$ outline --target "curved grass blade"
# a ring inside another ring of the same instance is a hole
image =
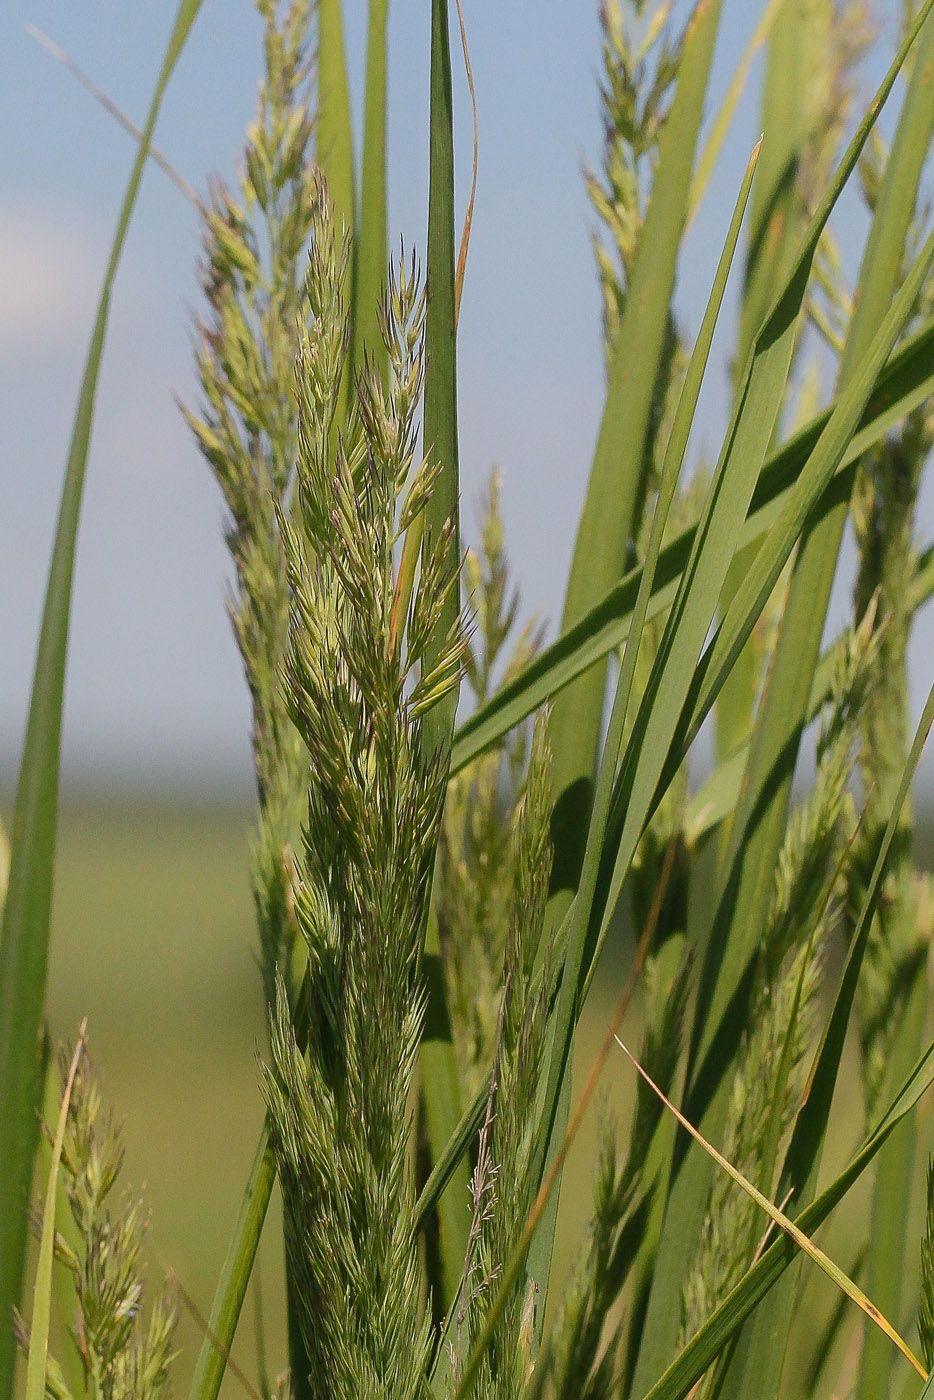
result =
[[[65,68],[123,129],[137,144],[143,140],[143,134],[124,112],[63,49],[43,31],[31,23],[25,23],[25,31]],[[195,190],[157,147],[151,144],[148,150],[149,157],[173,183],[182,195],[195,209],[202,210],[201,202]]]
[[[57,815],[62,706],[74,553],[97,384],[113,287],[164,92],[200,7],[201,0],[181,0],[156,85],[117,223],[88,352],[71,440],[48,582],[13,823],[10,874],[0,939],[0,1186],[0,1317],[9,1317],[20,1296],[26,1238],[26,1214],[38,1128],[38,1110],[42,1089],[39,1049],[46,976]],[[0,1326],[0,1398],[10,1395],[15,1354],[10,1328]]]
[[[579,623],[538,654],[511,682],[458,727],[452,755],[452,773],[461,769],[592,664],[626,641],[642,568],[631,570]],[[863,454],[934,391],[934,320],[916,331],[893,355],[882,374],[841,463],[837,477],[822,504],[828,509],[849,493],[854,465]],[[833,402],[770,456],[763,467],[736,543],[741,545],[761,538],[777,517],[787,493],[809,457],[837,404]],[[671,604],[695,537],[696,527],[691,525],[664,548],[659,558],[648,618],[656,616]]]
[[[921,1363],[898,1332],[863,1292],[813,1240],[768,1199],[711,1144],[697,1130],[671,1102],[649,1076],[621,1039],[617,1036],[617,1043],[638,1072],[682,1126],[731,1178],[808,1257],[812,1259],[834,1284],[861,1309],[864,1313],[902,1353],[922,1378],[927,1380],[927,1373]]]
[[[41,1229],[38,1261],[34,1288],[25,1393],[25,1400],[45,1400],[56,1218],[57,1185],[72,1090],[85,1040],[86,1025],[82,1022],[65,1085],[52,1150]]]

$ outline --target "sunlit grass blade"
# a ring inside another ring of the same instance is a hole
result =
[[[686,33],[672,108],[660,142],[653,187],[608,378],[608,388],[583,509],[576,538],[561,623],[562,633],[570,629],[616,583],[624,566],[635,511],[640,498],[651,412],[663,355],[695,151],[721,10],[721,0],[696,6]],[[600,661],[552,709],[550,733],[554,756],[553,780],[557,797],[553,827],[555,852],[551,886],[562,893],[550,912],[552,923],[561,922],[580,873],[603,711],[607,667]]]
[[[452,755],[452,771],[458,771],[603,655],[625,643],[642,570],[636,567],[616,585],[575,626],[542,651],[478,711],[458,727]],[[934,391],[934,321],[913,334],[890,359],[843,458],[837,479],[826,496],[827,508],[849,494],[853,468],[858,458]],[[764,465],[737,543],[759,541],[777,517],[785,496],[808,458],[836,405],[832,403],[770,456]],[[686,528],[662,550],[658,563],[648,617],[652,618],[670,605],[693,543],[696,526]]]
[[[325,177],[337,227],[354,233],[356,226],[356,208],[352,124],[347,75],[341,0],[319,0],[318,9],[316,160]]]
[[[426,367],[423,435],[425,452],[441,469],[424,515],[423,556],[450,521],[447,564],[455,578],[460,568],[456,348],[456,299],[453,119],[448,0],[431,0],[429,210],[427,256]],[[421,1048],[423,1092],[432,1161],[440,1158],[461,1117],[460,1097],[440,962],[437,926],[429,918],[425,951],[429,996],[425,1034]],[[448,1190],[438,1201],[438,1214],[442,1278],[434,1281],[440,1292],[441,1307],[446,1308],[457,1289],[466,1253],[468,1228],[469,1169],[463,1158],[457,1164]],[[454,687],[446,698],[426,714],[422,736],[425,752],[448,763],[459,691]],[[425,656],[424,669],[429,670],[441,652],[460,610],[457,587],[450,589]]]
[[[712,1145],[699,1133],[670,1101],[647,1074],[622,1040],[617,1037],[618,1044],[638,1072],[680,1123],[711,1157],[714,1161],[768,1216],[826,1275],[880,1330],[902,1353],[922,1378],[927,1379],[926,1371],[903,1338],[862,1291],[819,1246],[765,1196]]]
[[[37,1135],[42,1083],[40,1069],[40,1027],[45,991],[58,800],[58,777],[62,710],[74,553],[99,371],[107,327],[112,290],[163,95],[200,6],[200,0],[181,0],[130,176],[110,252],[87,357],[71,441],[48,582],[13,823],[10,874],[0,939],[0,1182],[0,1317],[9,1317],[20,1296],[26,1237],[26,1213]],[[0,1326],[0,1398],[10,1394],[15,1353],[11,1329]]]
[[[348,269],[344,303],[352,306],[355,276],[357,220],[352,123],[343,32],[342,0],[320,0],[317,6],[318,22],[316,143],[316,161],[326,180],[337,228],[346,230],[354,241]],[[338,430],[345,424],[354,378],[354,365],[349,356],[341,382],[335,418]]]
[[[57,1185],[72,1089],[85,1041],[86,1026],[82,1023],[64,1087],[56,1130],[53,1142],[46,1194],[42,1216],[38,1260],[34,1285],[25,1391],[25,1400],[45,1400],[56,1222]]]
[[[807,46],[820,41],[819,6],[800,7],[795,0],[781,0],[766,52],[761,112],[764,152],[751,202],[750,229],[735,362],[741,369],[763,321],[772,306],[794,254],[804,221],[799,184],[799,168],[810,133],[808,110],[799,90],[800,74],[808,71]],[[724,758],[748,738],[752,714],[760,683],[760,659],[754,640],[750,639],[725,682],[716,706],[717,757]],[[753,557],[755,548],[751,543],[737,553],[724,582],[720,611],[725,613]]]

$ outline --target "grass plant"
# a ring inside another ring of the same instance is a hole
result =
[[[934,241],[924,182],[934,120],[934,0],[904,4],[899,41],[880,86],[859,116],[860,66],[877,37],[859,0],[769,0],[752,42],[765,47],[760,140],[740,183],[701,325],[693,337],[677,310],[685,240],[750,69],[750,49],[717,112],[709,84],[723,0],[696,0],[682,25],[661,0],[607,0],[602,9],[602,163],[588,174],[606,370],[605,400],[557,638],[518,616],[494,474],[476,548],[462,553],[459,478],[452,52],[448,0],[425,6],[430,114],[426,260],[386,253],[386,0],[369,0],[361,172],[358,180],[340,0],[261,0],[263,76],[234,191],[215,184],[202,204],[204,308],[195,333],[200,401],[182,410],[226,503],[234,582],[228,603],[252,704],[257,813],[249,860],[268,1035],[260,1078],[266,1117],[204,1333],[190,1400],[217,1400],[277,1178],[281,1190],[288,1345],[274,1386],[258,1356],[262,1397],[482,1400],[726,1400],[788,1394],[803,1373],[814,1400],[852,1388],[863,1398],[930,1393],[934,1340],[934,1204],[915,1239],[904,1206],[932,1143],[915,1110],[934,1082],[928,994],[932,903],[913,851],[911,784],[934,712],[934,688],[913,732],[906,662],[915,615],[934,590],[934,552],[919,539],[918,500],[934,436]],[[164,89],[199,5],[184,0],[137,155],[98,314],[69,463],[9,853],[0,831],[0,1400],[13,1399],[15,1337],[28,1352],[27,1400],[70,1400],[76,1383],[47,1355],[53,1244],[64,1263],[84,1395],[156,1397],[170,1385],[173,1305],[160,1300],[141,1326],[140,1208],[112,1205],[121,1156],[81,1042],[66,1062],[30,1317],[22,1319],[29,1195],[46,1054],[42,1029],[71,564],[110,289]],[[566,1157],[605,1063],[633,1072],[613,1040],[636,990],[644,1009],[632,1118],[602,1124],[590,1226],[563,1298],[548,1296]],[[741,280],[728,428],[710,465],[688,452],[729,277]],[[626,991],[585,1085],[572,1078],[583,1010],[606,948]],[[873,1183],[850,1274],[815,1235],[866,1171]],[[869,228],[855,286],[846,285],[833,226],[847,184],[858,186]],[[846,522],[852,523],[859,563],[848,623],[821,652]],[[822,1334],[799,1300],[815,1263],[841,1298]],[[859,1145],[832,1143],[831,1109],[843,1099],[857,1108]],[[691,780],[697,737],[715,723],[714,769],[700,786]],[[817,762],[802,792],[793,786],[804,736],[813,728]],[[59,1175],[78,1235],[54,1234]],[[884,104],[898,105],[888,147],[876,128]],[[846,1332],[859,1360],[840,1364],[836,1342]],[[457,12],[466,57],[471,15]]]

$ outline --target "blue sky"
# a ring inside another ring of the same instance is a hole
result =
[[[196,216],[160,171],[149,168],[117,285],[100,389],[79,546],[66,706],[64,769],[72,781],[202,782],[245,788],[249,783],[248,708],[223,601],[227,571],[219,494],[188,439],[173,398],[193,399],[190,320],[198,305]],[[581,168],[600,157],[598,0],[464,0],[481,122],[478,199],[459,337],[461,441],[465,534],[473,533],[475,506],[491,466],[502,465],[510,553],[527,605],[555,621],[604,394],[598,302]],[[135,121],[143,116],[175,8],[166,0],[89,0],[79,7],[48,0],[7,0],[0,14],[0,419],[0,778],[9,782],[18,760],[47,564],[73,406],[112,227],[133,154],[127,136],[23,29],[27,21],[48,32]],[[249,0],[206,0],[165,102],[156,141],[195,187],[216,170],[229,176],[254,106],[260,59],[258,21]],[[423,245],[427,186],[427,0],[392,0],[390,28],[390,232]],[[679,314],[697,326],[744,163],[756,138],[756,69],[688,245],[678,279]],[[726,0],[712,90],[721,93],[761,9],[749,0]],[[716,452],[725,413],[726,358],[735,304],[734,284],[703,405],[701,444]],[[456,70],[458,197],[467,199],[471,135],[465,83]],[[351,84],[359,104],[365,4],[346,3]],[[892,50],[897,4],[879,0],[880,54],[864,75],[865,96]],[[858,256],[860,211],[853,199],[842,209],[842,238],[850,267]],[[929,622],[914,655],[920,683],[921,651],[934,652]],[[833,608],[838,618],[845,601],[845,583]]]

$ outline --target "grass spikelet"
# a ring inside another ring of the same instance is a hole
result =
[[[922,1357],[929,1372],[934,1368],[934,1159],[929,1159],[926,1180],[926,1207],[925,1228],[921,1250],[921,1287],[918,1318],[919,1335]]]
[[[261,944],[263,977],[267,1003],[274,998],[274,968],[286,964],[292,939],[292,852],[298,841],[301,812],[303,750],[285,709],[279,678],[288,638],[289,597],[286,564],[276,520],[276,507],[287,508],[297,444],[296,409],[289,391],[297,349],[302,263],[313,220],[314,173],[309,160],[313,140],[309,56],[312,7],[308,0],[290,0],[280,14],[276,0],[257,0],[264,27],[265,73],[241,162],[238,196],[217,183],[204,217],[202,282],[208,306],[207,318],[197,325],[196,359],[202,402],[199,412],[185,410],[189,426],[222,491],[228,512],[227,541],[234,562],[235,578],[229,609],[252,701],[252,746],[261,814],[253,842],[251,876]]]
[[[540,717],[535,726],[526,783],[513,833],[513,888],[504,959],[504,985],[488,1110],[474,1184],[474,1209],[467,1286],[452,1367],[451,1393],[457,1393],[463,1365],[483,1322],[492,1291],[515,1251],[538,1186],[531,1172],[536,1091],[545,1041],[548,977],[533,979],[533,963],[544,922],[551,858],[548,824],[551,803],[546,721]],[[486,1400],[519,1400],[533,1371],[532,1336],[539,1280],[518,1277],[481,1366],[476,1393]]]
[[[55,1253],[71,1274],[75,1311],[69,1323],[84,1372],[85,1394],[95,1400],[158,1400],[168,1394],[168,1376],[177,1311],[168,1290],[158,1295],[150,1308],[147,1324],[144,1314],[144,1283],[141,1256],[149,1219],[141,1200],[131,1198],[114,1207],[113,1194],[122,1168],[124,1155],[120,1132],[111,1113],[104,1109],[100,1088],[93,1071],[84,1040],[73,1054],[63,1048],[59,1057],[63,1084],[69,1077],[69,1065],[74,1065],[61,1157],[61,1175],[79,1243],[74,1250],[58,1235]],[[51,1361],[46,1373],[46,1393],[52,1400],[72,1400],[61,1366]],[[29,1332],[20,1319],[17,1329],[20,1345],[28,1346]]]
[[[473,1098],[492,1063],[512,894],[515,850],[512,835],[524,788],[527,753],[527,726],[521,727],[449,781],[435,882],[434,897],[451,1019],[459,1069],[467,1098]],[[499,675],[503,684],[532,657],[537,647],[539,634],[533,619],[514,640],[505,668],[499,663],[514,630],[519,596],[510,586],[503,541],[503,523],[499,505],[500,474],[491,475],[482,521],[480,553],[467,552],[465,564],[468,605],[474,626],[466,654],[465,675],[479,705],[494,693]]]
[[[279,513],[293,604],[284,684],[289,710],[308,750],[308,804],[295,913],[307,950],[311,1017],[307,1058],[297,1048],[281,977],[271,1030],[271,1062],[264,1074],[286,1214],[287,1254],[299,1301],[299,1319],[314,1388],[337,1399],[366,1396],[415,1397],[421,1391],[429,1350],[428,1320],[420,1311],[418,1258],[413,1239],[414,1185],[410,1161],[411,1094],[425,1003],[418,976],[420,941],[444,793],[439,763],[420,752],[422,714],[458,676],[464,646],[458,630],[426,678],[420,611],[432,617],[452,582],[442,565],[429,563],[418,578],[409,627],[400,645],[393,642],[394,561],[405,490],[424,491],[427,467],[414,461],[416,421],[422,387],[424,298],[414,264],[399,259],[379,319],[391,370],[388,392],[375,374],[361,373],[346,431],[329,440],[348,344],[342,285],[348,243],[338,239],[327,194],[319,184],[306,286],[307,329],[302,333],[297,378],[299,425],[297,498],[289,519]]]

